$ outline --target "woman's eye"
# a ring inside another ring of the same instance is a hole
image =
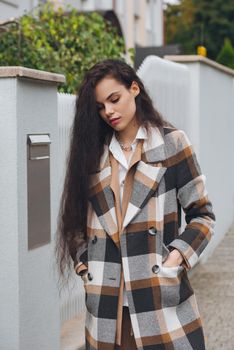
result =
[[[119,98],[115,99],[110,102],[114,103],[117,103],[119,100]]]

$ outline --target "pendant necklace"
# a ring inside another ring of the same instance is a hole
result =
[[[124,143],[120,141],[118,134],[116,134],[116,138],[122,150],[127,151],[125,152],[130,152],[132,149],[132,142],[131,144],[127,143]]]

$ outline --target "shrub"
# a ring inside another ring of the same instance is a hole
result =
[[[231,68],[234,69],[234,49],[230,40],[231,39],[226,38],[224,41],[223,47],[221,49],[218,55],[216,61]]]
[[[85,72],[94,64],[98,61],[105,58],[124,58],[124,43],[110,23],[104,20],[102,16],[95,12],[89,13],[79,13],[75,8],[67,7],[65,12],[61,7],[55,11],[50,2],[37,7],[32,13],[27,13],[12,23],[5,25],[5,30],[0,32],[0,65],[4,66],[12,65],[21,66],[63,74],[66,76],[66,84],[62,84],[57,87],[60,92],[76,93]]]

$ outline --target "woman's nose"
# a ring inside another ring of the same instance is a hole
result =
[[[114,112],[113,107],[109,105],[106,105],[105,110],[106,115],[112,115]]]

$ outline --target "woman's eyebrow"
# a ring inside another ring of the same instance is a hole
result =
[[[115,91],[110,94],[106,99],[107,100],[111,98],[113,94],[114,96],[115,93],[119,93],[121,91],[117,90],[119,91]]]
[[[120,92],[118,89],[117,91],[113,91],[109,96],[107,96],[106,100],[112,99],[111,98],[114,94],[118,94]],[[102,102],[96,101],[97,104],[100,105],[102,104]]]
[[[108,100],[115,94],[121,92],[118,90],[113,92],[109,95],[107,95],[109,96],[105,99]],[[102,103],[97,101],[96,100],[97,104],[101,104]]]

